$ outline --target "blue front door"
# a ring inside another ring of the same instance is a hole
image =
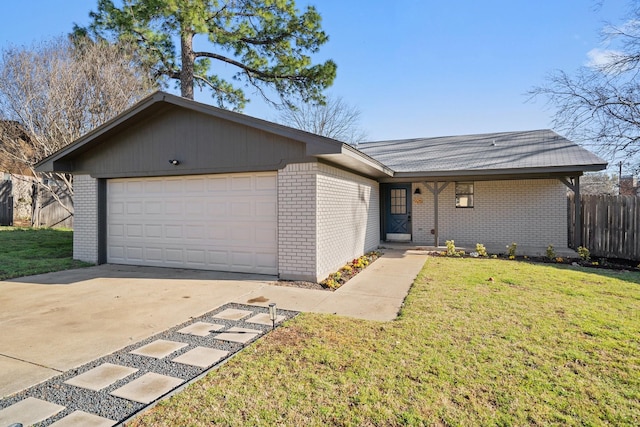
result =
[[[405,241],[411,241],[411,184],[389,184],[386,189],[385,218],[386,240]]]

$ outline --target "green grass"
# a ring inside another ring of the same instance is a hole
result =
[[[73,231],[64,229],[38,229],[11,227],[0,227],[0,280],[81,267],[89,264],[78,261],[72,259],[72,250]]]
[[[285,425],[290,426],[444,425],[453,426],[488,425],[599,425],[633,426],[640,425],[640,275],[500,260],[429,258],[412,289],[399,319],[388,323],[354,320],[330,315],[302,314],[262,339],[201,380],[134,420],[133,426]]]

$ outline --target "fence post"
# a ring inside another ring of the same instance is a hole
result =
[[[580,184],[580,177],[576,176],[574,179],[574,194],[575,206],[576,218],[575,220],[576,224],[575,239],[574,244],[576,249],[581,246],[583,246],[583,239],[582,218],[583,216],[581,203]]]

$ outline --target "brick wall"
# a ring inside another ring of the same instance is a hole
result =
[[[304,163],[300,164],[289,164],[283,169],[278,171],[278,265],[280,278],[292,280],[306,280],[315,281],[316,251],[316,205],[315,201],[316,187],[316,176],[318,167],[317,163]]]
[[[278,172],[278,252],[279,275],[281,279],[320,281],[347,262],[378,246],[380,238],[379,233],[379,188],[377,182],[334,167],[319,163],[289,164]]]
[[[558,179],[541,180],[493,181],[474,181],[474,208],[455,208],[455,183],[451,182],[439,195],[439,239],[442,246],[446,240],[455,240],[457,246],[475,246],[475,242],[487,245],[505,246],[513,241],[522,246],[534,246],[545,247],[552,243],[556,248],[567,248],[567,211],[566,188]],[[413,239],[415,243],[433,245],[434,241],[430,231],[434,227],[433,194],[422,184],[414,183],[414,188],[420,187],[422,194],[413,196]]]
[[[378,247],[380,240],[379,187],[377,182],[343,170],[323,164],[319,164],[317,179],[317,261],[316,277],[321,280],[342,266],[348,261]]]
[[[74,175],[74,205],[75,209],[74,220],[73,251],[73,255],[74,259],[92,263],[98,263],[98,189],[97,180],[92,178],[88,175]]]

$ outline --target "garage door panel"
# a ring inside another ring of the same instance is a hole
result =
[[[231,251],[231,263],[235,266],[248,268],[253,267],[253,258],[254,258],[252,253],[247,251]]]
[[[108,236],[111,237],[124,237],[124,225],[120,224],[111,224],[109,228]]]
[[[193,217],[197,219],[202,219],[202,216],[205,212],[205,202],[201,199],[200,199],[194,197],[189,199],[187,204],[185,206],[185,215],[188,217]]]
[[[182,203],[178,200],[168,200],[164,202],[164,213],[171,216],[176,215],[182,215],[183,211],[183,207]]]
[[[230,230],[229,230],[223,225],[216,225],[208,227],[208,236],[209,240],[214,241],[214,244],[216,244],[215,241],[221,242],[222,241],[227,242],[229,239],[229,234]]]
[[[168,247],[170,248],[165,248],[165,258],[167,262],[172,263],[182,263],[184,260],[184,251],[182,248]]]
[[[150,239],[159,239],[163,237],[162,234],[162,226],[160,225],[152,224],[149,224],[145,225],[145,235],[144,233],[145,238]]]
[[[274,254],[270,253],[262,253],[258,252],[256,255],[256,265],[261,268],[277,268],[277,258]]]
[[[252,186],[253,181],[252,177],[248,176],[241,177],[231,177],[231,191],[251,191],[253,188],[253,184]]]
[[[234,217],[245,216],[253,216],[252,203],[248,201],[244,202],[233,202],[231,206],[231,213]]]
[[[126,259],[129,260],[133,261],[140,262],[144,260],[143,253],[144,255],[144,248],[141,246],[127,246],[126,249],[125,253],[126,255]]]
[[[146,215],[162,215],[163,213],[163,204],[161,201],[153,200],[149,200],[151,201],[146,201],[144,204],[144,211]]]
[[[144,182],[144,189],[145,193],[162,193],[164,192],[164,188],[163,181],[157,180],[148,180]]]
[[[126,182],[125,191],[130,194],[135,193],[139,193],[143,192],[144,186],[143,182],[140,180],[130,180]]]
[[[150,262],[161,263],[164,257],[162,248],[158,247],[146,247],[145,254],[145,260],[146,260]]]
[[[256,176],[256,190],[276,190],[277,186],[277,179],[275,175],[270,175],[266,176]]]
[[[207,180],[207,191],[212,193],[219,192],[225,193],[228,192],[228,185],[229,179],[225,176],[221,176],[219,177],[213,177]]]
[[[275,202],[267,201],[257,201],[255,205],[255,212],[257,217],[266,218],[264,217],[276,219],[277,211],[277,206]]]
[[[193,268],[271,274],[277,274],[277,185],[276,172],[269,173],[214,175],[191,177],[164,177],[109,180],[107,189],[108,217],[107,261],[114,263]]]
[[[269,243],[274,241],[277,237],[277,230],[273,227],[258,227],[255,231],[255,239],[256,243]]]
[[[180,225],[166,225],[165,228],[165,237],[168,239],[177,239],[182,238],[183,234],[182,226]]]
[[[125,260],[125,250],[124,246],[109,245],[108,249],[108,253],[109,251],[110,256],[114,261],[112,262],[121,262]]]
[[[163,192],[168,195],[180,195],[184,193],[183,188],[183,183],[181,179],[167,179],[164,183],[165,187]]]

